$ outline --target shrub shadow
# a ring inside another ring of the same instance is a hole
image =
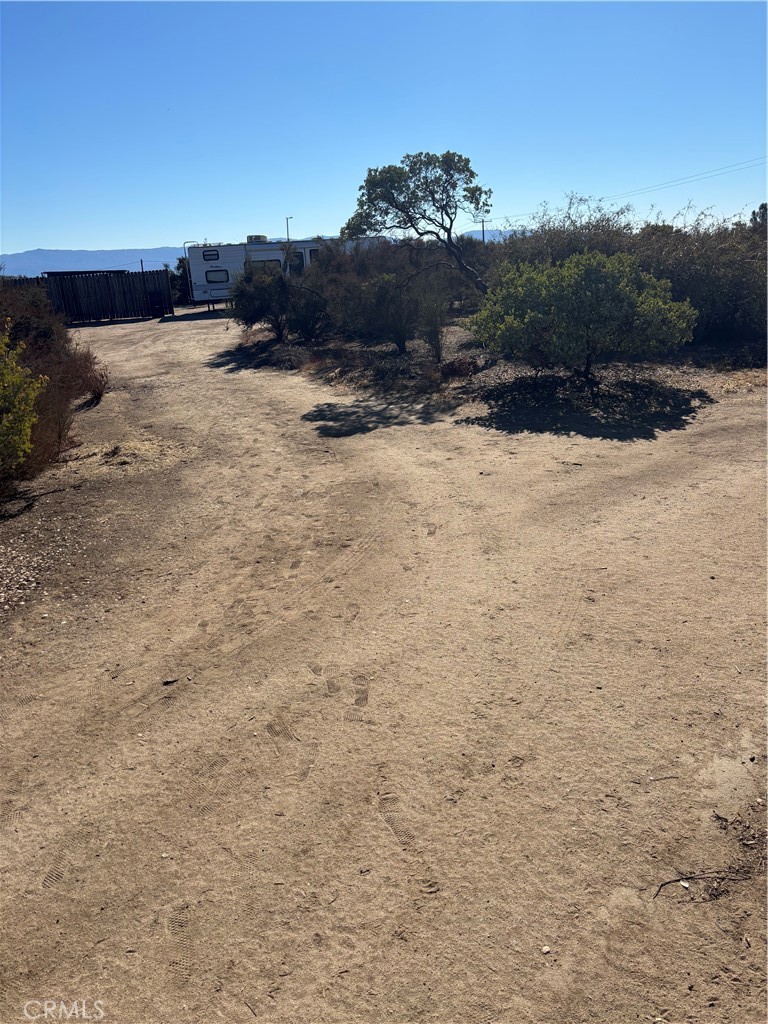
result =
[[[77,412],[87,411],[96,407],[100,404],[103,398],[103,393],[95,393],[84,398],[74,406],[74,411]]]
[[[321,437],[347,437],[371,432],[378,429],[417,424],[426,424],[434,422],[445,414],[447,410],[444,401],[427,401],[416,403],[380,403],[373,400],[359,399],[348,403],[332,402],[319,404],[301,417],[303,421],[317,424],[316,431]]]
[[[218,369],[231,373],[270,368],[281,368],[280,360],[276,358],[275,343],[271,341],[252,343],[241,342],[217,353],[205,362],[205,366],[211,369]]]
[[[620,378],[602,381],[593,397],[580,381],[560,375],[548,374],[540,376],[528,375],[480,391],[476,397],[488,405],[486,414],[467,417],[458,421],[512,434],[523,432],[563,434],[577,434],[587,437],[622,441],[653,440],[662,432],[685,429],[696,416],[700,408],[716,401],[706,391],[681,388],[650,379],[634,379]]]
[[[36,491],[33,485],[28,485],[21,482],[0,482],[0,523],[13,520],[33,510],[40,498],[66,492],[69,488],[61,487],[45,491]]]
[[[390,427],[430,423],[454,411],[463,401],[461,387],[454,388],[449,395],[443,388],[439,373],[430,372],[430,366],[412,355],[402,358],[385,345],[378,349],[352,344],[326,344],[313,350],[297,344],[278,343],[273,337],[246,338],[242,341],[213,355],[204,364],[209,368],[234,373],[252,370],[301,370],[311,379],[333,387],[341,385],[356,392],[348,401],[332,401],[319,404],[301,417],[306,422],[313,423],[318,434],[326,438],[352,436]]]

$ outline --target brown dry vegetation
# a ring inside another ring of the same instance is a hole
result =
[[[0,279],[0,320],[9,325],[9,338],[12,348],[18,349],[21,363],[42,386],[36,400],[30,441],[31,447],[22,462],[11,465],[11,472],[0,477],[0,498],[13,491],[16,478],[32,478],[51,462],[57,460],[68,447],[77,404],[95,406],[101,400],[109,385],[108,371],[87,347],[74,341],[61,316],[55,312],[39,279]]]
[[[678,368],[659,371],[651,382],[627,368],[606,383],[598,408],[562,380],[537,383],[503,363],[430,390],[393,361],[389,381],[317,361],[301,370],[273,370],[220,319],[191,314],[168,322],[99,326],[77,333],[111,369],[114,390],[75,418],[80,445],[5,506],[0,535],[4,749],[2,757],[3,1021],[20,1020],[27,999],[103,1000],[107,1020],[127,1024],[245,1024],[254,1021],[360,1024],[560,1024],[647,1021],[753,1024],[764,1017],[764,376]],[[455,334],[447,358],[472,357]]]

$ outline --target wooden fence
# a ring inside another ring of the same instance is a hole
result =
[[[138,272],[114,271],[47,272],[46,277],[48,295],[54,307],[70,323],[131,318],[157,318],[174,313],[170,279],[167,269]]]
[[[4,275],[0,277],[0,288],[4,289],[37,287],[45,291],[47,290],[45,279],[40,277],[9,277]]]

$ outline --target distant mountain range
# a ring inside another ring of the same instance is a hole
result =
[[[39,249],[18,253],[0,255],[0,262],[3,266],[2,273],[7,276],[23,276],[36,277],[47,271],[123,269],[129,271],[141,270],[141,259],[146,270],[160,270],[165,262],[174,269],[178,258],[183,255],[183,247],[160,247],[144,249],[88,250],[63,250]]]

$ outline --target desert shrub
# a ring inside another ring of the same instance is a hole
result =
[[[174,305],[186,305],[190,304],[192,300],[189,285],[188,262],[188,258],[182,256],[177,259],[176,267],[172,270],[167,263],[166,267],[169,271],[172,298]]]
[[[453,378],[468,378],[480,371],[481,367],[476,359],[465,356],[460,356],[444,362],[440,368],[442,379],[446,380]]]
[[[693,333],[691,352],[750,362],[765,361],[766,301],[765,275],[766,239],[764,203],[754,212],[749,223],[733,222],[702,213],[682,212],[669,223],[649,220],[636,221],[629,206],[613,209],[600,202],[572,195],[564,209],[551,212],[545,205],[524,228],[515,229],[504,241],[487,246],[493,265],[487,276],[494,287],[509,264],[562,262],[579,253],[598,252],[608,256],[624,253],[634,256],[642,270],[670,282],[673,300],[690,302],[699,314]]]
[[[34,366],[45,369],[47,384],[37,403],[37,418],[32,437],[32,451],[24,466],[25,474],[37,473],[44,465],[60,457],[62,452],[67,446],[74,419],[75,403],[79,400],[85,400],[88,405],[97,405],[107,388],[109,380],[107,372],[90,350],[72,343],[66,352],[52,354],[46,359],[36,358]]]
[[[314,264],[305,270],[294,263],[290,276],[256,261],[250,261],[246,265],[243,273],[236,278],[231,294],[232,318],[247,330],[261,324],[270,328],[276,343],[282,344],[288,341],[291,335],[298,337],[304,344],[311,347],[322,341],[328,334],[330,326],[327,301],[322,289],[323,278]],[[287,261],[291,260],[296,254],[287,253]]]
[[[446,258],[440,246],[422,241],[396,244],[382,239],[369,239],[364,242],[329,245],[325,247],[323,261],[318,264],[315,285],[326,297],[332,330],[336,335],[375,345],[387,342],[394,343],[400,355],[406,354],[408,340],[419,336],[426,340],[439,362],[441,333],[451,309],[465,304],[467,293],[480,294]]]
[[[477,339],[487,347],[521,359],[536,368],[561,366],[590,377],[594,363],[617,357],[636,356],[652,357],[689,342],[697,315],[689,302],[673,302],[670,284],[642,271],[634,258],[623,253],[609,257],[595,251],[571,256],[561,264],[510,266],[500,274],[499,282],[472,321]]]
[[[94,404],[103,396],[109,381],[107,370],[88,349],[77,345],[73,340],[61,317],[54,311],[43,288],[31,281],[29,285],[15,286],[0,283],[0,314],[11,323],[8,335],[9,351],[15,352],[19,363],[36,379],[45,378],[47,384],[37,392],[30,438],[30,447],[23,460],[16,465],[14,473],[20,476],[30,476],[58,457],[68,442],[74,414],[74,403],[81,399],[87,399]]]
[[[443,335],[451,304],[451,298],[445,275],[440,273],[430,273],[423,276],[420,280],[418,286],[419,310],[419,329],[420,335],[431,351],[436,363],[441,363],[443,356]]]
[[[8,332],[9,321],[0,337],[0,492],[5,488],[20,464],[32,449],[32,432],[36,421],[35,406],[37,398],[45,386],[45,378],[36,377],[19,361],[23,350],[19,347],[11,348]]]
[[[248,328],[258,323],[268,324],[277,340],[295,336],[310,348],[340,338],[374,346],[392,342],[400,355],[407,354],[407,341],[421,334],[435,350],[437,339],[436,317],[441,327],[451,307],[462,300],[467,290],[475,291],[462,275],[447,262],[441,247],[420,241],[399,245],[385,239],[368,239],[352,242],[318,239],[318,255],[300,276],[293,274],[279,282],[256,277],[262,272],[253,264],[233,290],[234,319]]]
[[[11,347],[23,345],[25,349],[25,362],[39,358],[44,359],[48,353],[65,353],[72,342],[62,315],[56,313],[48,297],[47,290],[34,279],[7,282],[0,278],[0,310],[4,319],[10,321],[9,338]]]
[[[286,320],[287,329],[292,335],[296,335],[305,345],[311,348],[323,342],[330,334],[332,323],[327,300],[323,292],[323,283],[316,268],[311,267],[300,277],[289,278],[289,308]]]
[[[415,336],[419,314],[418,297],[408,283],[400,281],[394,273],[378,275],[362,285],[363,306],[365,319],[363,327],[366,337],[373,342],[393,342],[400,355],[407,355],[407,341]]]
[[[695,349],[734,356],[744,350],[760,353],[764,350],[766,321],[766,299],[765,276],[766,252],[765,235],[743,224],[729,224],[698,217],[692,224],[682,227],[665,224],[646,224],[633,235],[631,249],[644,269],[671,282],[673,298],[690,300],[699,314],[693,340]]]
[[[278,344],[284,343],[288,336],[288,322],[291,310],[291,281],[279,269],[275,271],[254,261],[246,263],[243,273],[237,276],[231,292],[232,318],[247,330],[263,323],[269,328]]]
[[[494,258],[497,271],[510,263],[531,263],[562,262],[575,254],[594,251],[609,255],[629,251],[634,228],[629,205],[613,210],[598,201],[570,194],[566,207],[553,211],[544,203],[524,228],[513,229],[506,239],[489,247]]]
[[[320,246],[320,255],[301,282],[303,288],[310,286],[316,297],[316,305],[309,304],[311,314],[322,318],[323,336],[333,335],[370,344],[393,342],[401,355],[406,352],[407,341],[415,335],[418,318],[418,298],[411,284],[414,273],[413,256],[384,240],[369,240],[356,243],[327,242]],[[299,291],[296,296],[299,303],[308,303],[308,298]]]

